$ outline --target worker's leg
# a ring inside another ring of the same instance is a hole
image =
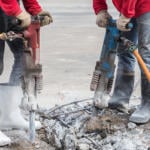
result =
[[[23,41],[19,39],[17,39],[11,42],[8,42],[8,44],[10,48],[11,52],[12,51],[14,58],[14,63],[12,67],[12,69],[9,80],[9,83],[15,85],[20,85],[21,83],[21,79],[23,72],[23,49],[24,51],[23,45]]]
[[[23,45],[22,40],[18,40],[18,39],[11,42],[8,42],[8,44],[14,56],[14,63],[11,74],[9,84],[6,84],[0,85],[0,96],[1,94],[0,101],[0,112],[1,110],[0,119],[0,128],[16,128],[21,129],[19,128],[24,128],[28,129],[29,125],[29,122],[25,120],[20,111],[20,110],[19,106],[23,97],[22,91],[20,86],[19,86],[21,82],[20,79],[22,75],[23,71],[23,61],[22,63],[23,55]],[[36,128],[42,127],[41,126],[40,122],[36,122]]]
[[[0,113],[1,111],[0,118],[0,129],[10,129],[14,128],[19,129],[28,129],[29,127],[29,122],[25,120],[20,111],[19,107],[22,97],[23,96],[22,91],[20,86],[16,86],[8,84],[0,84]],[[36,122],[36,127],[38,130],[41,126],[40,122]]]
[[[120,111],[126,112],[128,107],[130,97],[132,93],[134,85],[134,72],[135,60],[134,55],[130,52],[126,50],[126,47],[121,44],[119,44],[118,51],[118,66],[117,71],[116,78],[113,95],[112,96],[109,102],[109,107],[113,109],[117,109]],[[125,32],[120,35],[134,42],[135,43],[137,43],[137,31],[136,20],[132,20],[133,24],[134,24],[134,28],[129,32]]]
[[[7,21],[6,16],[0,8],[0,33],[6,32],[7,25],[6,22]],[[5,41],[1,40],[0,41],[0,76],[2,74],[4,66],[2,65],[4,65],[3,62],[4,53],[5,45]]]
[[[4,69],[3,64],[4,66],[3,62],[4,54],[5,45],[5,41],[1,40],[0,41],[0,76],[3,72],[3,67]],[[5,15],[1,9],[0,10],[0,33],[7,31],[6,30],[6,20]],[[0,131],[0,146],[10,145],[9,144],[11,143],[11,139],[5,135],[5,134]],[[6,107],[5,109],[7,109]]]
[[[1,129],[8,128],[28,128],[28,122],[26,121],[25,120],[21,114],[19,107],[20,102],[22,97],[22,92],[20,87],[18,86],[12,86],[8,84],[1,84],[0,87],[0,109],[1,113],[0,118],[0,127]]]
[[[139,28],[138,27],[139,39],[139,44],[138,46],[139,52],[150,71],[150,13],[146,13],[137,19],[138,24]],[[145,123],[149,121],[150,119],[150,83],[144,74],[142,70],[141,73],[141,94],[142,98],[141,105],[132,115],[131,114],[130,121],[137,123]]]

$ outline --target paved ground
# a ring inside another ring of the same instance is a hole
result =
[[[80,99],[92,97],[93,93],[89,91],[89,86],[91,81],[91,77],[95,66],[95,62],[99,57],[100,50],[102,43],[104,35],[104,30],[99,28],[95,24],[95,17],[94,13],[92,9],[92,0],[63,0],[59,1],[51,0],[40,0],[43,7],[51,12],[54,19],[54,23],[49,26],[41,28],[41,63],[43,64],[44,86],[43,93],[39,97],[39,102],[41,106],[46,106],[51,107],[57,104],[61,104]],[[12,63],[12,56],[7,47],[6,49],[5,60],[5,70],[4,75],[0,77],[0,81],[5,82],[9,79],[8,78]],[[110,5],[110,13],[116,18],[116,13]]]

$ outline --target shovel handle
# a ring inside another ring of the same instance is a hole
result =
[[[137,50],[134,50],[133,53],[135,57],[136,57],[138,61],[146,76],[149,82],[150,82],[150,72],[148,68],[144,62],[142,58],[139,54]]]

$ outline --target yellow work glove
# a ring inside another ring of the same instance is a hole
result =
[[[41,22],[41,26],[44,26],[49,24],[53,22],[53,21],[52,17],[48,11],[45,11],[43,10],[39,13],[37,14],[40,16],[44,16],[44,18]]]
[[[123,15],[121,15],[117,21],[117,28],[121,31],[129,31],[132,29],[127,29],[126,27],[129,22],[130,22],[131,18],[128,18]]]
[[[97,14],[96,23],[99,27],[106,27],[108,23],[108,19],[112,17],[111,16],[107,11],[108,10],[102,10]]]
[[[31,17],[27,12],[23,11],[17,16],[15,17],[20,20],[21,20],[21,24],[19,25],[21,28],[25,28],[29,26],[31,23]]]

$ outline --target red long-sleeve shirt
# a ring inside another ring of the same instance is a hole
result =
[[[150,0],[112,0],[114,5],[120,13],[129,18],[135,17],[139,17],[141,15],[145,13],[150,12]],[[93,0],[93,7],[96,14],[101,10],[106,9],[107,9],[107,5],[106,1],[108,0]]]
[[[22,10],[19,5],[17,0],[0,0],[0,6],[7,15],[12,16],[16,16],[22,12]],[[25,8],[27,11],[28,12],[32,15],[37,15],[42,9],[38,2],[36,1],[38,0],[22,0]]]

